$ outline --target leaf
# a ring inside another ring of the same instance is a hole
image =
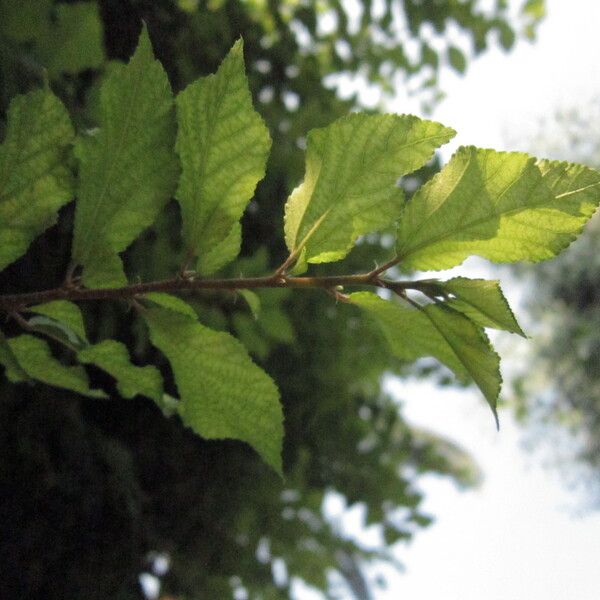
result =
[[[65,163],[74,134],[67,111],[49,89],[41,89],[14,98],[9,107],[7,117],[6,136],[0,148],[0,270],[24,254],[34,238],[56,222],[58,209],[71,200],[73,196],[72,176]]]
[[[431,304],[426,306],[422,310],[443,338],[483,393],[491,408],[497,423],[497,401],[500,391],[502,381],[499,367],[500,361],[499,357],[492,347],[484,331],[470,320],[458,312],[444,305]]]
[[[240,251],[241,245],[241,225],[239,222],[234,224],[229,233],[225,238],[199,256],[196,265],[196,269],[199,274],[206,275],[210,275],[219,270],[237,257]]]
[[[0,30],[2,35],[17,42],[29,42],[43,35],[47,30],[52,8],[52,0],[0,0],[0,14],[3,18],[0,22]]]
[[[438,270],[453,267],[471,255],[478,255],[497,262],[538,261],[554,257],[574,240],[595,210],[600,200],[600,173],[583,166],[557,162],[539,161],[525,154],[501,152],[464,147],[459,149],[444,169],[421,188],[407,205],[399,224],[397,243],[398,255],[404,267],[423,270]]]
[[[152,302],[157,305],[187,316],[196,321],[198,316],[194,309],[187,303],[178,297],[166,293],[158,292],[151,292],[144,295],[144,298]]]
[[[246,289],[242,289],[238,291],[240,296],[244,299],[249,308],[251,313],[255,320],[257,320],[259,316],[261,308],[261,304],[259,296],[255,292]]]
[[[458,72],[462,74],[465,72],[467,63],[464,53],[458,48],[454,46],[450,46],[448,49],[448,59],[452,67]]]
[[[31,46],[33,58],[44,66],[52,78],[64,73],[75,74],[83,70],[101,67],[104,61],[103,30],[97,2],[52,3],[52,0],[0,0],[0,14],[2,18],[0,29],[7,38]]]
[[[511,26],[504,22],[500,22],[497,27],[499,32],[499,40],[502,47],[507,51],[513,47],[516,40],[516,36],[514,31]]]
[[[83,318],[79,307],[74,303],[64,300],[56,300],[43,304],[29,307],[27,311],[48,317],[67,328],[66,333],[74,334],[82,342],[88,344]]]
[[[545,0],[528,0],[522,8],[521,10],[522,14],[527,16],[535,20],[540,20],[545,17],[546,13]]]
[[[29,380],[29,378],[27,374],[20,366],[10,347],[6,338],[0,330],[0,365],[4,366],[5,370],[5,374],[8,380],[13,383],[18,383]]]
[[[496,404],[500,389],[501,379],[499,368],[499,358],[492,348],[483,330],[466,317],[451,308],[436,304],[430,304],[420,309],[405,307],[397,303],[384,300],[369,292],[359,292],[348,295],[350,302],[359,306],[369,314],[380,326],[393,354],[403,360],[412,361],[425,356],[432,356],[447,366],[462,380],[470,376],[482,391],[492,410],[496,415]]]
[[[65,73],[75,74],[86,69],[94,69],[100,67],[104,61],[103,36],[103,29],[98,6],[96,2],[77,2],[68,4],[62,3],[56,5],[54,11],[54,20],[48,22],[44,32],[36,41],[35,52],[52,77]]]
[[[86,343],[81,340],[70,328],[46,316],[34,316],[27,320],[27,325],[30,331],[41,334],[60,343],[71,350],[76,351],[80,348],[85,347]]]
[[[117,389],[124,398],[132,398],[139,394],[155,400],[159,404],[162,399],[163,393],[162,376],[156,367],[150,366],[139,367],[131,364],[129,354],[125,345],[114,340],[105,340],[97,344],[88,347],[78,352],[77,357],[84,364],[93,364],[112,375],[117,381]]]
[[[262,119],[254,110],[245,72],[241,39],[232,48],[215,74],[198,80],[187,87],[176,99],[178,128],[176,149],[181,161],[182,171],[176,195],[182,209],[183,235],[189,256],[199,257],[198,270],[205,275],[213,272],[235,257],[239,250],[239,220],[258,183],[264,176],[266,163],[271,144],[269,133]],[[214,261],[220,256],[222,260]]]
[[[277,388],[269,376],[252,362],[243,346],[228,333],[214,331],[176,312],[160,309],[148,309],[142,313],[148,325],[152,343],[163,352],[171,364],[181,399],[179,411],[185,424],[207,439],[231,438],[245,441],[255,448],[265,461],[281,474],[282,412]]]
[[[128,65],[115,64],[101,86],[99,106],[99,130],[79,140],[76,149],[80,169],[72,257],[73,262],[84,267],[83,281],[86,286],[116,287],[126,283],[119,254],[152,222],[173,193],[178,169],[174,151],[175,124],[172,95],[166,73],[154,56],[146,28],[141,33],[137,49]]]
[[[31,335],[25,334],[7,340],[9,347],[21,367],[29,377],[55,387],[67,389],[92,398],[106,398],[107,396],[102,390],[90,389],[87,375],[84,368],[80,366],[67,366],[60,362],[52,355],[47,342]]]
[[[444,304],[462,313],[479,326],[509,331],[526,337],[519,325],[501,289],[498,281],[493,280],[471,279],[460,277],[439,283],[444,291],[451,293],[455,297],[446,300]]]
[[[303,183],[294,190],[287,201],[285,212],[285,237],[289,252],[298,253],[303,249],[305,256],[301,259],[313,263],[336,261],[344,257],[360,235],[388,227],[398,219],[403,203],[403,192],[397,185],[399,177],[417,169],[428,161],[437,147],[451,139],[455,132],[435,122],[421,120],[412,116],[351,114],[322,129],[313,130],[309,133],[306,160],[306,171]]]

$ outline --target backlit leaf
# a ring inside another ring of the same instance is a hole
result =
[[[450,140],[455,131],[434,122],[421,120],[412,116],[351,114],[336,121],[327,127],[309,132],[306,159],[306,171],[303,183],[293,191],[286,204],[285,227],[286,244],[291,252],[305,251],[301,260],[314,263],[335,261],[344,257],[360,235],[391,226],[398,219],[403,203],[403,194],[398,185],[399,178],[423,166],[431,157],[435,149]]]
[[[445,304],[462,313],[479,326],[509,331],[525,337],[501,289],[498,281],[491,280],[473,279],[459,277],[441,283],[441,288],[455,297],[446,300]]]
[[[166,74],[160,63],[154,58],[148,32],[143,28],[137,49],[128,65],[115,64],[101,86],[99,105],[99,130],[80,139],[76,149],[80,170],[72,258],[75,263],[84,267],[83,280],[87,286],[115,287],[126,283],[118,253],[124,250],[152,222],[173,193],[178,169],[174,149],[175,123],[171,90]]]
[[[492,348],[483,330],[466,317],[451,308],[436,304],[430,304],[420,309],[402,306],[398,303],[384,300],[371,292],[357,292],[349,295],[350,301],[365,310],[380,326],[393,354],[403,360],[412,361],[424,356],[432,356],[450,368],[461,379],[471,378],[478,385],[495,414],[498,395],[500,390],[501,380],[499,369],[499,358]]]
[[[179,410],[182,420],[197,433],[208,439],[232,438],[244,441],[252,445],[268,464],[281,474],[281,449],[283,433],[282,414],[278,390],[270,377],[251,360],[243,346],[228,333],[214,331],[176,312],[162,309],[149,309],[142,313],[148,325],[152,343],[163,352],[171,364],[181,400]]]
[[[206,275],[212,274],[228,264],[238,256],[241,246],[241,225],[239,222],[234,224],[227,236],[215,245],[212,249],[208,249],[197,258],[196,269],[199,274]]]
[[[163,394],[162,378],[157,368],[153,366],[138,367],[131,363],[129,354],[125,345],[114,340],[105,340],[97,344],[88,347],[78,352],[78,359],[84,364],[93,364],[112,375],[116,379],[118,392],[125,398],[132,398],[139,394],[160,402]]]
[[[600,173],[580,165],[536,160],[526,154],[501,152],[463,146],[453,157],[443,170],[417,192],[403,212],[398,231],[397,252],[405,267],[423,270],[436,270],[449,268],[459,264],[470,255],[478,255],[497,262],[538,261],[554,257],[575,239],[600,202]]]
[[[92,398],[106,398],[107,396],[102,390],[90,389],[88,377],[84,368],[80,366],[67,366],[63,364],[53,356],[46,341],[28,334],[24,334],[7,340],[9,346],[19,365],[30,378],[52,386],[67,389]]]
[[[243,45],[240,39],[233,47],[215,74],[197,80],[180,93],[176,99],[178,128],[176,149],[181,161],[182,171],[176,195],[181,206],[183,223],[183,235],[189,256],[199,258],[198,270],[206,275],[213,272],[235,257],[239,249],[239,230],[236,226],[264,173],[271,142],[269,133],[262,119],[254,110],[244,66]],[[216,247],[220,247],[219,254],[215,254]]]
[[[40,89],[13,99],[8,110],[5,140],[0,147],[0,270],[25,253],[33,239],[56,222],[58,209],[73,198],[73,184],[71,174],[65,163],[74,134],[67,112],[62,104],[49,89]]]

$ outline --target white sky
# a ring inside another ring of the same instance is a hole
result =
[[[555,472],[544,470],[519,443],[519,431],[507,411],[501,412],[501,432],[496,434],[489,412],[478,392],[442,391],[432,386],[396,381],[390,387],[404,402],[407,419],[455,440],[475,456],[486,477],[481,489],[460,494],[451,484],[430,477],[423,486],[426,496],[425,507],[437,520],[428,530],[419,532],[411,546],[399,546],[398,555],[406,566],[405,574],[393,577],[391,588],[376,595],[378,600],[594,600],[600,599],[600,512],[575,517],[578,499],[570,496]],[[542,25],[535,45],[520,44],[509,56],[499,51],[488,52],[470,66],[464,79],[447,73],[441,85],[449,95],[432,117],[459,131],[452,149],[462,143],[507,150],[507,139],[527,140],[527,135],[536,131],[541,118],[553,114],[558,108],[585,105],[585,100],[600,93],[600,0],[548,0],[548,17]],[[419,112],[418,104],[401,99],[391,108],[397,112]],[[500,334],[505,357],[513,338]],[[508,295],[517,298],[520,291],[509,288]]]
[[[570,494],[556,472],[542,468],[539,455],[533,455],[520,445],[521,432],[508,411],[500,411],[501,430],[498,434],[486,402],[478,391],[441,390],[430,384],[395,380],[388,383],[388,389],[401,400],[408,421],[436,432],[460,444],[475,457],[485,477],[479,489],[461,493],[449,482],[431,476],[423,480],[424,509],[437,519],[430,528],[418,531],[411,545],[398,544],[396,554],[406,568],[404,574],[386,570],[389,588],[373,595],[379,600],[600,600],[600,512],[577,514],[581,499]],[[532,45],[522,42],[509,54],[492,49],[470,64],[465,77],[444,72],[441,87],[448,95],[431,117],[456,129],[458,134],[443,152],[445,159],[461,144],[499,149],[527,151],[528,136],[537,133],[541,119],[553,115],[558,109],[582,106],[594,96],[600,96],[600,0],[547,0],[548,15],[540,28],[537,41]],[[518,361],[527,342],[501,332],[495,339],[506,368],[511,358]],[[332,497],[327,508],[346,530],[356,532],[361,510],[347,510]],[[399,93],[397,100],[386,107],[392,112],[420,114],[419,100]],[[465,275],[499,278],[480,260],[471,260],[458,270]],[[505,281],[504,290],[511,304],[517,305],[522,291]],[[318,598],[302,585],[296,588],[296,597],[302,600]],[[377,540],[377,533],[363,531],[360,535],[364,542]],[[513,5],[522,5],[522,0],[512,0]]]

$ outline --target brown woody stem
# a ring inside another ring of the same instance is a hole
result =
[[[210,290],[230,290],[268,288],[283,288],[306,289],[313,288],[329,290],[341,286],[362,286],[385,287],[393,289],[420,289],[420,282],[394,282],[381,280],[376,273],[370,273],[336,276],[312,276],[292,277],[276,274],[263,277],[221,279],[198,279],[177,277],[165,280],[133,284],[118,288],[105,288],[89,289],[72,286],[67,286],[35,292],[4,295],[0,295],[0,311],[7,313],[18,312],[31,305],[57,300],[83,301],[88,300],[129,300],[138,298],[150,292],[165,292],[169,293],[187,291]]]

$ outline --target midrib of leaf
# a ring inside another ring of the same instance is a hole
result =
[[[586,190],[600,185],[600,181],[595,183],[594,183],[583,187],[576,190],[571,190],[567,192],[565,192],[556,196],[555,199],[559,199],[574,194],[582,192]],[[562,178],[566,177],[566,172],[561,175],[561,179]]]
[[[456,298],[457,299],[467,304],[473,308],[489,318],[493,322],[497,322],[497,319],[485,308],[478,306],[474,305],[471,301],[467,300],[463,297],[455,294]],[[505,301],[504,303],[512,316],[515,317],[507,302]],[[503,294],[502,297],[505,300]]]
[[[105,172],[104,185],[94,205],[91,222],[95,223],[97,219],[97,215],[104,201],[107,192],[110,186],[110,179],[114,170],[120,159],[120,156],[123,150],[124,141],[129,130],[131,122],[131,117],[133,113],[133,102],[129,102],[129,107],[126,113],[125,123],[112,159],[109,159],[109,166]],[[132,93],[130,97],[136,98],[140,84],[142,74],[139,68],[136,68],[135,75],[136,75]],[[93,230],[95,237],[102,238],[102,234],[106,226],[106,223],[99,225],[98,229]],[[86,231],[82,241],[85,247],[88,247],[88,241],[92,230],[91,228]],[[89,247],[87,251],[89,255]]]
[[[437,213],[440,208],[444,206],[445,202],[435,207],[433,211],[429,213],[423,221],[422,221],[411,235],[416,236],[430,221]],[[470,156],[463,169],[460,175],[456,180],[450,191],[446,194],[446,198],[450,197],[454,192],[464,177],[465,173],[469,167],[472,160],[472,156]]]
[[[351,176],[346,185],[334,196],[335,200],[330,207],[317,222],[320,225],[323,221],[325,216],[330,213],[333,208],[339,204],[339,200],[345,195],[347,190],[360,179],[360,174],[355,172],[354,176]],[[440,133],[439,135],[432,135],[425,138],[420,138],[409,143],[404,144],[398,148],[398,152],[402,151],[416,145],[440,138],[445,139]],[[296,251],[300,250],[305,246],[309,239],[317,229],[313,226],[309,232],[305,237],[302,244],[294,249]],[[372,157],[364,167],[365,171],[378,162],[378,157]],[[300,221],[299,232],[307,210],[310,205],[310,199],[307,203]],[[394,131],[393,126],[388,135],[388,139],[385,144],[386,149],[389,144],[389,137]],[[318,176],[315,186],[315,191],[318,183]],[[311,195],[311,200],[314,193],[314,189]],[[366,153],[363,149],[363,155]],[[319,173],[321,166],[319,165]]]
[[[503,212],[497,213],[483,217],[474,221],[463,227],[459,227],[450,232],[445,233],[421,243],[411,248],[407,254],[399,254],[398,258],[402,259],[425,247],[432,245],[453,236],[457,233],[466,231],[487,221],[506,216],[509,216],[535,208],[541,207],[554,208],[551,204],[560,198],[572,192],[566,192],[559,196],[555,196],[553,200],[549,201],[547,200],[533,203]],[[499,199],[504,195],[517,180],[515,180],[506,188],[498,198]],[[600,184],[600,182],[585,187],[576,191],[578,192]],[[426,222],[423,222],[412,235],[414,235],[420,231]],[[443,205],[442,203],[432,214],[427,217],[428,221],[435,212]],[[542,177],[538,185],[545,183]],[[551,190],[548,191],[551,195]]]
[[[309,240],[312,236],[318,229],[322,223],[333,209],[333,205],[325,211],[314,224],[302,240],[300,244],[294,250],[295,253],[299,252],[305,247]]]

